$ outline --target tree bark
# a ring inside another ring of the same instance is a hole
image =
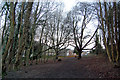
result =
[[[99,1],[100,11],[100,15],[102,22],[102,29],[104,42],[107,53],[108,57],[110,62],[112,62],[110,55],[110,54],[106,41],[105,32],[104,27],[103,18],[102,11],[101,4],[100,0]]]
[[[16,67],[17,69],[20,63],[20,55],[22,58],[22,53],[25,48],[26,46],[27,48],[26,41],[28,39],[26,39],[28,35],[27,32],[28,34],[28,30],[30,22],[29,21],[32,9],[33,2],[28,2],[27,9],[25,16],[24,24],[22,38],[20,39],[20,43],[22,41],[21,45],[19,47],[18,52],[16,56],[15,68]]]
[[[79,55],[78,56],[78,60],[81,59],[82,49],[79,49],[78,51]]]
[[[108,30],[108,37],[111,42],[111,46],[112,58],[113,62],[114,60],[114,55],[113,42],[113,35],[111,39],[110,29],[110,26],[108,22],[108,14],[107,9],[106,2],[104,2],[105,12],[105,17]],[[113,21],[113,17],[111,17],[111,21]],[[111,24],[111,27],[114,27],[112,25],[114,24]],[[113,28],[112,30],[112,36],[113,34]],[[107,46],[109,46],[109,41],[108,44]]]
[[[11,14],[10,21],[10,33],[9,38],[7,42],[5,50],[2,57],[2,67],[3,73],[6,72],[6,59],[8,55],[8,51],[13,42],[14,33],[15,23],[15,12],[14,3],[12,1],[10,4],[10,16]]]
[[[118,46],[118,42],[117,29],[117,13],[116,2],[114,2],[113,7],[114,5],[115,16],[114,14],[115,22],[115,34],[116,46],[116,50],[117,54],[116,61],[118,64],[119,55]]]

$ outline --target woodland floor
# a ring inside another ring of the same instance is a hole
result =
[[[113,67],[105,57],[99,56],[91,56],[89,57],[83,57],[82,59],[78,60],[76,59],[78,58],[71,57],[63,58],[62,61],[56,62],[50,61],[46,63],[39,63],[39,64],[26,67],[22,67],[24,68],[18,71],[12,72],[8,72],[8,74],[4,77],[7,78],[120,78],[120,69],[118,68],[113,68]]]

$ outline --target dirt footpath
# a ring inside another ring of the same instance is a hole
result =
[[[120,73],[120,70],[115,68],[113,68],[109,62],[104,58],[102,57],[98,57],[94,56],[92,57],[83,57],[82,59],[78,60],[75,58],[67,58],[61,59],[63,60],[59,62],[55,62],[41,63],[37,65],[33,65],[28,67],[24,67],[24,69],[14,72],[9,72],[7,76],[4,77],[7,78],[120,78],[119,71]]]

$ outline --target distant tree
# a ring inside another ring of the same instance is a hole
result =
[[[47,28],[46,26],[45,31],[47,31],[48,33],[47,39],[48,38],[47,40],[49,40],[50,44],[46,44],[53,49],[54,49],[54,50],[56,54],[56,58],[57,60],[60,53],[60,51],[61,51],[67,48],[69,44],[70,36],[70,34],[71,30],[69,26],[65,25],[64,24],[64,18],[62,14],[63,14],[63,7],[62,9],[63,4],[62,3],[60,4],[55,8],[57,9],[53,11],[53,13],[48,14],[48,15],[52,14],[50,19],[47,20],[48,24],[47,22]],[[49,32],[48,31],[49,29]]]
[[[93,34],[92,33],[92,37],[90,34],[85,35],[85,29],[87,29],[87,24],[92,20],[94,13],[94,8],[92,8],[92,5],[87,3],[82,3],[78,2],[77,4],[73,9],[73,10],[68,13],[67,17],[68,21],[67,22],[71,27],[73,31],[72,34],[73,32],[73,40],[75,41],[73,41],[75,45],[75,46],[71,44],[72,46],[76,47],[76,51],[77,50],[79,54],[78,59],[82,58],[81,57],[81,54],[83,50],[91,50],[89,49],[84,49],[89,45],[93,43],[92,41],[91,43],[91,41],[95,35],[98,29],[98,27]],[[82,23],[81,26],[77,24],[80,22]],[[86,38],[87,40],[89,37],[89,40],[85,42]]]
[[[97,55],[102,53],[102,47],[100,43],[99,36],[100,35],[96,34],[95,41],[95,47],[94,51],[95,49],[95,54],[97,54]]]

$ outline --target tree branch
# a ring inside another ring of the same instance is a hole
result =
[[[97,28],[92,36],[89,40],[83,47],[83,50],[85,48],[92,39],[96,33],[98,29],[99,28]]]

